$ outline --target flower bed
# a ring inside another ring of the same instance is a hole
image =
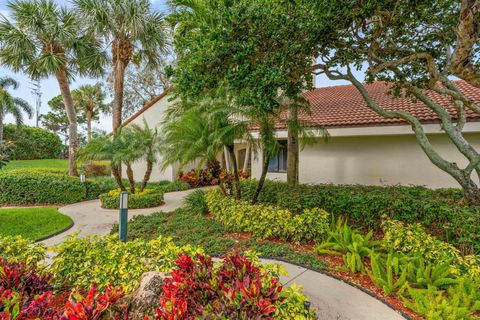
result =
[[[142,192],[138,192],[133,194],[129,193],[128,204],[128,208],[130,209],[147,208],[159,206],[162,204],[163,198],[163,191],[156,189],[146,189]],[[101,194],[99,198],[102,204],[102,208],[113,209],[119,209],[119,204],[121,189],[115,189],[107,193]]]
[[[45,247],[40,244],[27,244],[19,238],[0,239],[0,247],[8,242],[10,249],[0,259],[0,319],[39,319],[59,320],[129,319],[129,294],[137,285],[144,271],[159,270],[171,272],[171,276],[165,279],[155,314],[144,314],[141,318],[154,320],[207,318],[244,319],[315,319],[315,314],[303,305],[307,300],[296,285],[285,289],[279,282],[279,275],[283,272],[280,266],[259,264],[254,256],[247,257],[236,252],[228,253],[221,262],[213,263],[211,258],[187,247],[177,247],[168,239],[162,238],[148,242],[139,240],[131,243],[122,243],[109,236],[103,237],[71,238],[55,249],[59,253],[54,257],[52,266],[39,265],[36,260],[28,263],[15,261],[17,252],[24,252],[26,256],[31,252],[44,257]]]

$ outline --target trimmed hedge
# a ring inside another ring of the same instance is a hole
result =
[[[7,124],[4,128],[4,138],[6,141],[10,141],[14,143],[13,159],[18,160],[49,159],[54,159],[59,158],[62,152],[63,148],[62,142],[58,135],[41,128],[23,125],[17,126],[13,124]]]
[[[111,189],[111,184],[104,186],[101,181],[87,180],[86,187],[81,183],[79,177],[71,177],[67,175],[60,169],[16,169],[18,170],[0,171],[0,205],[16,205],[39,204],[66,204],[98,198],[99,194]]]
[[[130,209],[147,208],[159,206],[162,204],[163,198],[163,192],[159,190],[155,189],[145,189],[142,193],[129,194],[128,201],[128,208]],[[116,189],[106,193],[102,193],[99,197],[102,203],[102,207],[108,209],[119,209],[120,189]]]
[[[220,190],[217,188],[206,193],[206,200],[209,210],[215,217],[220,222],[226,226],[233,232],[250,232],[255,236],[262,238],[278,238],[284,240],[302,241],[303,240],[315,240],[319,239],[327,233],[329,226],[330,218],[327,212],[318,208],[305,209],[301,214],[294,214],[287,209],[281,209],[270,205],[258,204],[253,205],[249,202],[224,196]]]
[[[333,184],[303,185],[292,187],[283,182],[266,181],[265,186],[259,197],[259,202],[278,206],[298,213],[305,209],[319,207],[337,216],[341,215],[347,218],[354,225],[368,229],[380,229],[381,218],[383,214],[389,218],[410,223],[419,222],[426,226],[431,233],[440,237],[459,247],[464,253],[480,252],[480,207],[470,207],[462,203],[463,193],[458,189],[441,189],[433,190],[423,187],[395,186],[331,185]],[[257,181],[249,179],[242,182],[242,194],[245,199],[249,199],[253,196]]]

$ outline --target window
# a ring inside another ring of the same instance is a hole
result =
[[[287,170],[287,141],[283,140],[282,140],[280,141],[279,142],[279,148],[276,157],[271,157],[268,167],[268,172],[286,172]]]

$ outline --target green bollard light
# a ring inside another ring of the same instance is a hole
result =
[[[128,217],[128,192],[124,191],[123,190],[120,194],[119,218],[119,240],[126,243],[127,239]]]

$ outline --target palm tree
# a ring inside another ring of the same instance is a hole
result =
[[[78,158],[83,161],[87,160],[109,160],[112,166],[115,165],[120,166],[123,160],[123,153],[117,151],[125,149],[124,141],[121,137],[121,133],[117,132],[117,134],[111,136],[103,135],[93,139],[84,146],[78,150]],[[118,186],[122,191],[127,191],[120,176],[114,176],[115,181]],[[118,131],[121,131],[119,127]]]
[[[146,61],[146,65],[154,66],[158,64],[162,55],[166,52],[167,40],[163,17],[159,12],[152,10],[150,0],[73,0],[76,9],[93,32],[104,37],[107,43],[111,44],[111,61],[113,69],[114,94],[113,101],[112,121],[113,133],[121,126],[122,118],[123,97],[125,70],[134,57],[136,65]],[[121,167],[112,164],[112,175],[121,177]]]
[[[75,163],[76,151],[78,144],[76,113],[74,107],[69,84],[75,74],[91,76],[99,76],[107,57],[100,51],[100,43],[83,29],[84,23],[79,20],[76,15],[65,7],[57,6],[53,0],[16,0],[8,3],[11,13],[10,20],[4,17],[0,19],[0,62],[17,72],[22,71],[33,79],[37,79],[55,76],[63,98],[69,122],[69,175],[77,174]]]
[[[109,105],[104,103],[106,96],[104,92],[100,83],[93,85],[83,85],[76,89],[72,93],[73,99],[76,110],[82,112],[87,124],[87,141],[91,141],[92,137],[92,129],[91,125],[93,120],[98,118],[99,113],[109,113]]]
[[[202,101],[193,104],[187,102],[180,106],[176,105],[167,111],[167,116],[163,128],[164,136],[162,144],[164,159],[164,166],[178,162],[182,166],[200,159],[200,165],[209,161],[215,161],[217,155],[226,148],[232,164],[235,184],[236,198],[241,199],[240,178],[234,148],[235,139],[246,139],[253,143],[248,130],[248,121],[238,113],[233,99],[223,90],[219,90],[218,95],[214,98],[205,97]]]
[[[12,114],[18,126],[23,123],[23,119],[22,110],[31,118],[33,114],[33,108],[23,99],[11,96],[9,92],[7,91],[8,87],[12,87],[14,89],[18,89],[18,82],[13,79],[9,77],[0,78],[0,145],[4,144],[3,143],[3,125],[4,118],[6,114]]]
[[[143,153],[142,157],[146,162],[147,166],[142,183],[141,183],[139,191],[142,192],[145,188],[150,178],[153,168],[154,163],[156,163],[158,159],[157,156],[160,150],[160,136],[157,128],[151,129],[148,125],[146,121],[144,120],[143,126],[137,125],[135,124],[127,129],[132,132],[134,136],[133,140],[137,142],[138,149]]]

